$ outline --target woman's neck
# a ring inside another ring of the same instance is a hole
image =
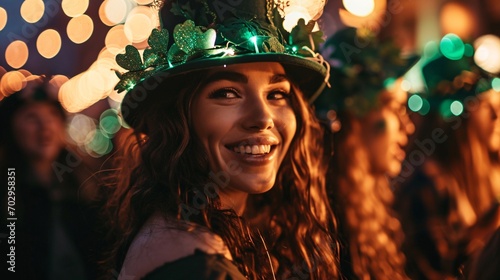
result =
[[[219,195],[222,209],[232,209],[240,216],[242,216],[245,210],[246,206],[246,202],[248,197],[248,193],[243,192],[234,190],[227,188],[227,189],[220,192]]]

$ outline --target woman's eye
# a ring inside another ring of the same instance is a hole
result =
[[[281,91],[275,91],[271,92],[268,96],[268,99],[275,100],[279,100],[287,98],[289,98],[290,94],[290,93],[283,91],[279,90]]]
[[[236,90],[232,88],[224,88],[215,91],[209,95],[210,98],[215,99],[231,99],[238,98],[239,96]]]

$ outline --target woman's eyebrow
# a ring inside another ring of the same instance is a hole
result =
[[[226,80],[241,83],[248,83],[248,77],[245,75],[241,73],[229,71],[219,71],[210,75],[206,78],[204,83],[206,84],[220,80]]]
[[[272,76],[269,81],[269,84],[273,84],[283,82],[285,81],[290,82],[290,79],[284,74],[277,74],[273,76]]]

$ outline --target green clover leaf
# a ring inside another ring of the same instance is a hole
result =
[[[131,45],[127,45],[125,49],[125,54],[118,54],[116,57],[116,61],[119,66],[130,71],[135,71],[142,70],[145,68],[142,62],[139,51],[133,46]]]
[[[323,37],[323,33],[321,31],[313,32],[312,31],[316,23],[315,21],[309,21],[306,26],[304,19],[300,19],[297,24],[292,30],[290,34],[290,38],[289,40],[291,45],[296,46],[300,50],[302,46],[306,46],[310,48],[319,49],[319,44],[324,41]],[[311,35],[314,46],[311,46],[311,42],[310,37]]]
[[[168,30],[164,29],[160,30],[154,28],[148,40],[149,48],[145,49],[143,54],[144,60],[144,64],[145,68],[150,67],[166,64],[167,62],[168,53],[167,48],[169,39],[169,35]]]

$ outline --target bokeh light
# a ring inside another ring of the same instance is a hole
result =
[[[346,10],[350,12],[352,14],[360,17],[364,17],[367,16],[373,12],[375,7],[375,1],[373,0],[342,0],[343,4]]]
[[[431,59],[437,55],[438,53],[439,55],[439,46],[436,42],[432,41],[430,41],[426,43],[424,47],[424,55],[427,59]]]
[[[118,115],[118,111],[115,109],[108,109],[103,112],[100,117],[100,123],[99,121],[101,131],[102,131],[108,135],[108,138],[111,138],[120,130],[121,126],[121,121]]]
[[[90,38],[92,34],[94,29],[94,25],[92,20],[89,16],[84,14],[84,15],[79,16],[71,19],[67,26],[67,33],[70,40],[76,44],[80,44],[86,42]]]
[[[50,80],[48,84],[49,90],[50,88],[49,92],[54,92],[55,94],[53,97],[53,99],[57,99],[58,92],[62,85],[66,83],[69,79],[67,76],[63,75],[54,75]]]
[[[440,17],[440,23],[443,34],[452,33],[457,34],[461,38],[466,39],[472,37],[474,31],[477,27],[476,24],[476,20],[474,16],[471,8],[466,6],[462,3],[450,1],[450,2],[444,4],[441,10]]]
[[[428,114],[430,110],[430,104],[428,100],[426,99],[422,99],[423,103],[422,101],[422,106],[420,110],[418,112],[419,114],[424,115]]]
[[[451,109],[451,105],[452,105],[454,101],[449,99],[446,99],[440,104],[439,111],[444,118],[448,118],[452,117],[453,114]]]
[[[472,57],[474,54],[474,47],[470,44],[465,44],[464,47],[464,56],[468,57]]]
[[[423,100],[420,96],[415,94],[416,95],[412,95],[408,100],[408,107],[411,111],[416,112],[417,112],[422,109],[423,105]]]
[[[494,35],[485,35],[476,39],[474,43],[476,50],[474,57],[476,64],[488,72],[495,74],[500,73],[500,38]]]
[[[27,0],[22,3],[20,10],[20,13],[22,17],[26,22],[30,23],[34,23],[39,21],[42,17],[45,11],[45,6],[43,1],[41,0]]]
[[[127,37],[124,31],[124,25],[117,25],[110,29],[107,34],[105,40],[105,44],[108,51],[115,55],[124,51],[125,47],[130,44],[132,43]]]
[[[492,87],[495,91],[500,92],[500,78],[496,77],[492,80],[491,84],[492,86]]]
[[[95,121],[91,118],[83,114],[75,114],[70,120],[68,126],[68,134],[73,141],[78,145],[85,145],[91,142],[94,137],[95,133],[96,125]]]
[[[311,16],[305,7],[299,6],[295,6],[297,7],[288,7],[287,9],[285,18],[283,23],[283,27],[289,32],[297,25],[297,23],[300,19],[304,19],[306,23],[310,21],[312,18]]]
[[[124,25],[124,32],[129,41],[133,43],[139,43],[147,40],[152,30],[156,27],[157,23],[157,17],[154,11],[148,7],[144,6],[138,6],[133,9],[128,15]]]
[[[6,97],[14,93],[23,89],[26,85],[25,77],[22,72],[16,71],[11,71],[6,73],[2,76],[2,77],[0,81],[0,90],[5,97]]]
[[[137,4],[142,5],[147,5],[152,3],[154,1],[152,0],[134,0]]]
[[[48,59],[55,57],[59,52],[61,48],[62,40],[61,42],[61,37],[57,31],[53,29],[48,29],[39,34],[36,44],[38,51],[40,55]]]
[[[136,5],[137,3],[126,0],[105,0],[101,5],[101,7],[99,11],[99,15],[103,23],[110,26],[122,23],[124,22],[128,14]]]
[[[404,79],[403,79],[401,83],[401,88],[403,91],[408,92],[411,90],[412,90],[412,82],[410,80]]]
[[[462,114],[464,108],[463,104],[459,101],[453,101],[450,106],[450,110],[453,115],[458,116],[461,114]]]
[[[452,60],[457,60],[461,59],[464,55],[465,51],[465,46],[463,41],[455,34],[451,33],[446,35],[441,39],[440,45],[440,49],[443,55],[449,59]]]
[[[88,8],[89,4],[89,0],[62,0],[62,1],[61,5],[64,13],[69,17],[76,17],[80,16],[84,14]]]
[[[113,146],[109,138],[100,129],[96,129],[95,132],[93,139],[88,143],[85,147],[88,153],[92,156],[96,157],[100,157],[108,153],[112,150]]]
[[[5,58],[8,65],[15,69],[21,68],[27,61],[28,60],[29,52],[28,47],[25,42],[18,40],[9,44],[9,45],[6,49],[5,54]]]
[[[6,10],[4,8],[0,7],[0,31],[5,27],[7,23],[8,17]]]

